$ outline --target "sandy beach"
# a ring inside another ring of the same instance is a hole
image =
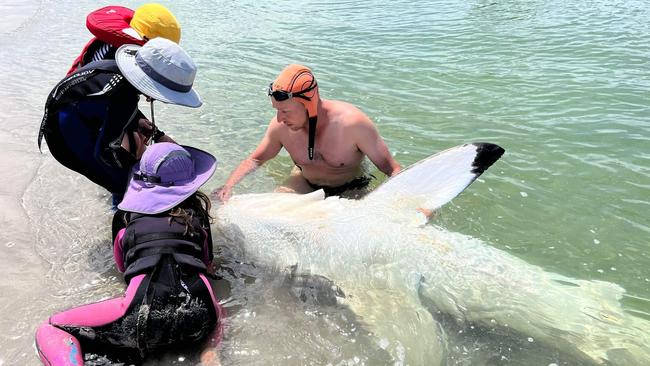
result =
[[[3,154],[0,158],[0,204],[2,208],[0,220],[3,230],[0,242],[0,267],[3,271],[3,281],[0,285],[0,313],[4,315],[0,318],[1,340],[0,365],[34,365],[38,363],[33,345],[33,335],[36,326],[47,318],[52,309],[61,307],[55,304],[62,288],[56,274],[52,276],[52,269],[59,261],[56,254],[44,252],[44,248],[51,248],[57,237],[62,240],[60,250],[71,232],[66,230],[67,224],[62,225],[59,232],[47,228],[57,224],[50,220],[59,220],[65,209],[59,210],[55,203],[60,199],[64,200],[89,194],[102,195],[93,186],[82,182],[67,170],[60,167],[50,156],[44,142],[44,153],[39,152],[36,143],[43,105],[46,95],[59,77],[60,71],[51,74],[47,69],[60,69],[68,60],[63,57],[53,63],[48,63],[56,56],[40,54],[38,49],[28,47],[39,34],[34,34],[31,28],[43,10],[41,2],[26,2],[12,1],[3,3],[0,8],[4,15],[0,33],[0,44],[4,50],[1,57],[0,78],[2,85],[0,92],[0,143],[3,147]],[[46,191],[39,188],[43,178],[55,183],[54,190]],[[69,256],[74,253],[61,251],[61,256]]]
[[[35,178],[43,160],[34,150],[35,132],[32,128],[24,128],[26,120],[38,118],[37,110],[26,108],[25,104],[16,105],[13,96],[20,93],[8,90],[7,81],[11,74],[18,70],[6,63],[1,67],[3,86],[0,96],[0,108],[3,112],[0,118],[0,143],[3,147],[4,154],[0,159],[0,168],[3,172],[0,176],[0,204],[2,208],[0,219],[3,230],[1,245],[0,267],[4,272],[5,279],[0,287],[0,313],[4,314],[0,320],[0,327],[3,331],[3,350],[0,354],[0,364],[5,365],[16,364],[20,359],[27,364],[33,363],[33,354],[28,346],[33,328],[34,314],[25,315],[21,310],[27,303],[40,300],[43,289],[33,285],[41,282],[46,273],[46,262],[35,253],[36,232],[24,205],[23,197],[27,188]],[[0,7],[0,11],[5,14],[0,32],[0,38],[3,42],[17,34],[27,21],[37,13],[38,6],[30,5],[26,2],[4,2]]]

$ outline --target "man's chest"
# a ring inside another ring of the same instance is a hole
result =
[[[326,166],[334,168],[342,168],[352,166],[357,166],[363,158],[363,154],[359,150],[355,143],[345,138],[330,136],[323,136],[315,140],[314,153],[314,160],[309,160],[307,151],[308,141],[306,134],[297,138],[291,139],[283,144],[295,163],[302,166],[309,165]]]

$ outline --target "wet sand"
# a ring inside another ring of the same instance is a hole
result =
[[[37,14],[43,3],[42,1],[38,1],[4,0],[0,5],[0,11],[3,15],[3,20],[0,24],[0,34],[4,34],[19,31],[23,25],[31,19]]]
[[[33,335],[36,326],[46,318],[56,286],[48,286],[48,274],[52,265],[38,253],[43,236],[39,231],[40,219],[30,215],[26,195],[39,173],[51,158],[48,153],[40,154],[36,145],[36,138],[44,100],[42,96],[51,88],[50,82],[42,82],[44,76],[38,64],[31,71],[24,57],[26,51],[23,47],[33,20],[38,16],[42,6],[42,2],[5,1],[0,6],[4,21],[0,25],[0,46],[4,50],[0,60],[0,112],[0,143],[3,147],[0,162],[0,222],[2,229],[0,239],[0,267],[3,273],[3,280],[0,286],[0,337],[0,365],[37,365],[38,361],[33,346]],[[31,57],[38,57],[38,50],[31,50]],[[68,174],[57,169],[55,174]],[[50,196],[58,192],[48,192]]]

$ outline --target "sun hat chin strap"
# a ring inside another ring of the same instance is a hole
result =
[[[140,171],[138,171],[133,175],[133,179],[138,180],[149,183],[160,183],[161,181],[161,177],[157,175],[149,175]]]
[[[154,101],[156,101],[152,98],[150,98],[151,121],[152,125],[152,138],[148,141],[150,145],[158,141],[154,141],[157,140],[155,136],[157,136],[158,131],[157,127],[155,123],[154,108]]]
[[[135,60],[137,64],[145,74],[155,81],[172,90],[185,93],[190,91],[192,89],[192,85],[185,85],[177,83],[167,78],[163,75],[159,73],[155,70],[143,59],[139,53],[136,53]]]
[[[189,153],[185,150],[174,150],[162,156],[154,158],[153,165],[145,164],[142,159],[140,162],[140,170],[134,172],[133,176],[134,180],[139,180],[148,183],[160,185],[172,186],[179,182],[183,182],[193,178],[195,176],[194,163]],[[174,164],[171,159],[179,159],[186,160],[189,165],[183,169],[175,169],[163,168],[163,165]]]

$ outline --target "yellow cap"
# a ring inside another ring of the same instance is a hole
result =
[[[149,40],[158,37],[162,37],[179,44],[181,34],[180,25],[172,13],[165,7],[156,3],[150,3],[141,6],[135,10],[133,17],[130,23],[131,28],[137,31],[140,36]]]

